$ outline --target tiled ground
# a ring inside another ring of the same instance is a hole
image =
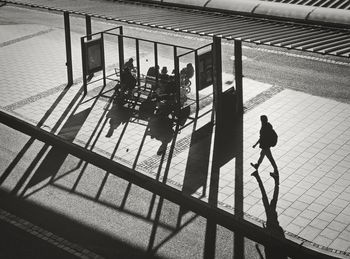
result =
[[[257,160],[260,151],[251,147],[257,141],[260,125],[259,118],[261,114],[266,114],[279,135],[278,145],[272,150],[280,172],[280,184],[277,208],[279,223],[286,231],[322,246],[350,253],[350,105],[303,93],[261,83],[244,78],[244,101],[248,109],[244,116],[243,127],[243,149],[240,153],[243,159],[242,172],[236,172],[236,158],[230,161],[221,168],[218,195],[218,200],[223,208],[233,212],[236,192],[236,175],[243,174],[243,208],[247,216],[260,220],[266,220],[265,211],[256,179],[250,175],[253,171],[249,163]],[[66,138],[73,138],[75,142],[137,170],[153,177],[165,177],[165,166],[169,163],[169,170],[166,174],[168,183],[175,187],[196,195],[201,195],[205,188],[205,196],[209,193],[210,169],[206,173],[204,168],[210,168],[211,158],[210,134],[197,136],[194,132],[193,124],[183,129],[176,137],[173,156],[169,159],[170,141],[164,161],[156,153],[161,142],[146,135],[147,121],[124,117],[110,138],[106,136],[111,124],[112,105],[108,105],[108,98],[88,99],[98,92],[99,87],[89,86],[89,95],[84,99],[78,94],[80,84],[73,85],[69,90],[63,91],[66,80],[64,46],[61,42],[63,31],[57,28],[20,26],[18,30],[13,30],[11,25],[0,26],[2,32],[0,54],[2,58],[0,70],[5,79],[0,82],[0,106],[33,123],[44,122],[42,127]],[[274,181],[269,175],[271,167],[266,159],[262,165],[259,173],[270,200],[274,189]],[[74,71],[75,79],[81,78],[79,35],[73,35]],[[210,114],[198,120],[195,130],[200,130],[210,119]],[[71,119],[78,123],[62,129],[67,120]],[[107,59],[107,65],[115,64],[111,54]],[[168,58],[160,58],[161,63],[171,65]],[[211,104],[201,108],[201,113],[211,108]],[[225,73],[223,82],[232,80]],[[131,51],[126,48],[127,56],[133,56]],[[107,48],[115,50],[112,43]],[[209,164],[202,164],[206,157]],[[201,176],[195,173],[204,172]],[[199,176],[200,180],[192,180]],[[143,53],[144,60],[148,57]]]

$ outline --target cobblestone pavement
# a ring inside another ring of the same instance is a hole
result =
[[[102,81],[89,85],[89,94],[83,98],[81,91],[80,35],[72,33],[75,84],[68,89],[65,87],[66,77],[65,67],[64,32],[61,28],[28,24],[16,25],[0,25],[0,54],[1,58],[0,107],[4,110],[36,125],[40,123],[42,128],[154,178],[165,180],[168,184],[206,201],[210,186],[211,142],[212,134],[207,124],[211,121],[211,97],[203,98],[199,115],[208,113],[172,136],[164,155],[156,155],[161,142],[149,135],[150,123],[129,113],[119,114],[111,103],[111,92],[105,92],[113,87],[113,82],[108,82],[103,96],[99,96]],[[255,177],[251,177],[252,169],[250,162],[256,162],[260,151],[251,147],[257,141],[260,125],[259,116],[265,113],[279,135],[278,144],[272,150],[280,172],[280,183],[277,210],[279,223],[289,237],[322,249],[337,252],[348,258],[350,254],[350,105],[292,90],[279,86],[264,84],[244,77],[244,102],[246,109],[243,120],[243,148],[238,153],[243,162],[239,165],[238,160],[234,158],[221,167],[219,176],[218,197],[219,206],[233,213],[238,192],[242,194],[245,217],[262,226],[266,219],[265,209],[261,200],[262,195]],[[259,173],[267,194],[271,199],[275,186],[274,181],[268,173],[273,170],[266,159],[262,164]],[[112,57],[117,55],[114,46],[107,42],[106,53],[111,53],[107,60],[108,73],[113,74],[113,69],[116,65]],[[3,182],[3,187],[10,189],[14,188],[14,179]],[[164,57],[160,57],[160,64],[171,66],[172,61]],[[241,174],[243,190],[237,188],[237,178]],[[233,80],[230,75],[223,74],[224,81],[229,83]],[[25,190],[29,192],[39,188],[35,185]],[[132,50],[126,46],[126,53],[132,55]],[[148,54],[142,53],[142,57],[146,59]],[[208,93],[202,92],[201,98]]]

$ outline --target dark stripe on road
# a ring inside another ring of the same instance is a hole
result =
[[[42,35],[50,32],[54,30],[55,29],[49,28],[51,29],[41,31],[21,37],[8,41],[1,43],[0,42],[0,47],[4,47],[13,44],[30,39],[34,37]]]

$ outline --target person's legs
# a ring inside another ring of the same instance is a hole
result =
[[[258,167],[259,167],[263,160],[266,154],[265,149],[261,149],[260,156],[257,163]]]
[[[166,150],[167,146],[167,142],[162,142],[162,143],[157,152],[157,155],[162,155]]]
[[[278,173],[278,169],[273,157],[271,152],[270,148],[266,148],[268,149],[265,149],[265,154],[269,160],[271,164],[274,169],[274,173]]]
[[[253,166],[257,171],[259,167],[263,160],[265,156],[265,152],[264,149],[261,149],[260,156],[257,163],[255,164],[251,163],[252,167]]]

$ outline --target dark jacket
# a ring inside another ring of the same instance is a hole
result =
[[[259,147],[262,149],[271,147],[270,143],[272,142],[270,140],[271,136],[272,126],[271,124],[267,122],[266,124],[261,127],[260,132]]]

